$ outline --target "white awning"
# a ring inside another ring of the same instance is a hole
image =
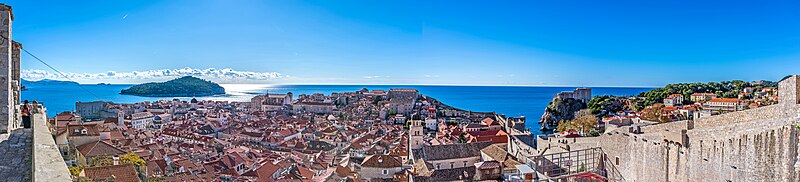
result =
[[[518,165],[515,165],[515,167],[519,170],[517,171],[521,174],[536,173],[535,172],[530,166],[522,164]]]

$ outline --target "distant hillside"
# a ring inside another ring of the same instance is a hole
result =
[[[153,97],[182,97],[205,96],[224,94],[225,92],[224,88],[217,84],[212,82],[190,76],[186,76],[180,78],[171,80],[166,82],[154,83],[156,82],[136,85],[121,91],[120,94]]]
[[[23,79],[21,79],[21,85],[25,86],[40,85],[78,85],[79,83],[71,81],[64,81],[56,80],[46,79],[35,81],[31,81]]]
[[[731,81],[701,83],[682,83],[668,84],[661,88],[657,88],[650,91],[640,93],[638,97],[645,97],[644,105],[651,105],[655,103],[661,103],[663,99],[672,94],[681,94],[685,97],[684,104],[692,104],[690,97],[692,93],[714,93],[717,97],[724,98],[737,98],[742,90],[747,87],[751,87],[757,89],[768,87],[778,87],[777,82],[763,80],[751,82],[748,82],[740,80],[733,80]]]

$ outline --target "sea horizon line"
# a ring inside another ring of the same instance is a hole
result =
[[[583,87],[592,88],[658,88],[664,86],[625,86],[603,85],[529,85],[521,84],[517,85],[511,84],[507,85],[503,84],[391,84],[369,83],[360,84],[358,83],[217,83],[223,85],[260,85],[283,86],[457,86],[480,87],[550,87],[579,88]],[[144,84],[142,83],[82,83],[78,82],[78,84],[83,85],[97,85],[101,84],[114,85],[131,85]]]

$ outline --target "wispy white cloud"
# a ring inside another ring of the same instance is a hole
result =
[[[258,72],[234,70],[229,68],[223,69],[208,68],[204,69],[191,68],[190,67],[179,69],[166,69],[124,72],[110,71],[99,73],[78,73],[66,72],[64,73],[69,79],[85,81],[110,80],[161,80],[184,76],[193,76],[215,80],[273,80],[288,77],[288,75],[284,75],[276,72]],[[62,80],[65,78],[58,73],[44,70],[28,69],[21,71],[21,78],[29,80],[51,79]]]
[[[424,77],[429,78],[437,78],[441,76],[439,75],[424,75]]]
[[[368,79],[373,79],[384,78],[388,78],[391,76],[382,76],[374,75],[372,76],[363,76],[363,78]]]

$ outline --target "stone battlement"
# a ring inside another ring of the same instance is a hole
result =
[[[798,100],[800,92],[800,85],[798,85],[798,81],[800,81],[800,76],[796,75],[790,75],[785,78],[779,82],[778,91],[779,104],[800,104],[800,100]]]
[[[31,165],[33,181],[71,181],[70,173],[61,155],[57,145],[49,128],[47,125],[46,109],[42,108],[39,113],[34,114],[32,118],[32,123],[33,127],[32,134],[32,151],[29,155],[32,157]]]
[[[703,118],[692,121],[667,123],[641,127],[642,134],[628,133],[621,129],[602,136],[599,144],[627,180],[634,181],[800,181],[800,129],[798,125],[800,121],[800,89],[800,76],[790,76],[779,83],[779,104]]]
[[[9,134],[0,134],[0,160],[6,161],[0,164],[0,181],[71,181],[70,174],[51,134],[47,125],[45,109],[40,109],[40,112],[33,113],[32,120],[32,128],[28,129],[14,127]]]

